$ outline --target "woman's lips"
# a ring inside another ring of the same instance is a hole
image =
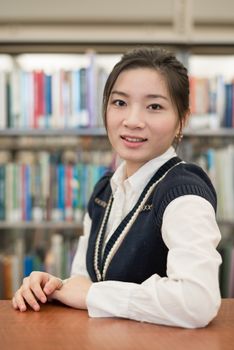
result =
[[[128,142],[137,143],[138,143],[144,142],[148,139],[140,137],[136,136],[121,136],[122,139]]]
[[[131,148],[132,149],[141,147],[147,140],[147,139],[142,137],[136,136],[130,136],[122,135],[121,138],[122,139],[124,144],[127,148]]]

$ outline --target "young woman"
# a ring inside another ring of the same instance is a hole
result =
[[[218,272],[221,259],[216,249],[220,239],[220,233],[215,219],[216,199],[215,191],[208,177],[198,166],[185,162],[178,158],[173,145],[181,140],[183,128],[189,115],[189,83],[186,69],[171,53],[159,48],[140,48],[125,54],[112,70],[105,86],[103,102],[103,112],[104,120],[110,142],[123,161],[114,174],[107,174],[97,184],[90,199],[87,213],[84,219],[84,235],[80,238],[78,248],[73,262],[71,277],[64,281],[45,272],[34,272],[26,278],[12,300],[14,308],[24,312],[29,305],[36,311],[40,310],[39,302],[55,299],[72,307],[86,309],[91,317],[110,317],[114,316],[167,325],[193,328],[206,326],[217,313],[220,303]]]

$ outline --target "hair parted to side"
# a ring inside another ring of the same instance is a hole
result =
[[[182,130],[183,123],[187,114],[189,113],[189,80],[187,70],[181,62],[176,58],[174,54],[162,48],[158,47],[150,48],[152,47],[140,47],[127,52],[123,55],[121,59],[113,68],[106,82],[103,95],[103,114],[104,124],[107,128],[106,121],[106,115],[107,107],[111,92],[116,81],[121,72],[132,69],[143,68],[149,68],[155,70],[163,76],[167,85],[170,96],[178,114],[180,125],[180,130]]]

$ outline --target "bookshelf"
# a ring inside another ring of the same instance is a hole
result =
[[[234,38],[233,1],[223,0],[222,12],[213,1],[171,0],[160,4],[154,0],[148,0],[132,11],[131,1],[120,1],[114,12],[106,0],[101,0],[102,11],[96,12],[88,2],[81,5],[77,12],[78,1],[67,0],[65,8],[51,0],[49,8],[45,0],[32,6],[30,0],[23,0],[21,8],[17,10],[9,0],[0,13],[0,101],[4,99],[2,86],[6,86],[11,72],[16,74],[11,78],[10,83],[18,79],[16,72],[22,72],[21,82],[26,88],[19,84],[14,91],[13,106],[18,117],[13,123],[7,112],[7,103],[0,105],[0,168],[9,164],[19,170],[20,166],[18,160],[26,155],[28,169],[33,169],[32,154],[36,155],[38,167],[51,168],[50,154],[66,161],[58,162],[72,167],[79,162],[85,167],[99,166],[101,161],[104,167],[113,166],[114,161],[101,119],[100,100],[101,90],[107,74],[122,52],[134,46],[158,44],[172,49],[188,67],[191,75],[209,81],[215,76],[221,73],[229,83],[234,76]],[[76,242],[82,231],[81,223],[83,212],[79,211],[76,217],[69,218],[49,219],[40,211],[36,219],[21,220],[18,215],[0,220],[0,271],[3,271],[4,261],[9,265],[16,266],[15,259],[21,267],[19,275],[24,275],[23,266],[28,271],[33,255],[38,257],[38,237],[42,237],[43,247],[39,246],[40,256],[44,256],[47,247],[51,258],[51,251],[60,251],[64,261],[66,255],[67,271],[74,249],[74,235]],[[221,165],[210,165],[210,159],[221,159],[220,153],[229,154],[229,158],[225,158],[225,164],[229,163],[232,156],[231,146],[234,142],[234,128],[222,126],[222,118],[208,109],[197,113],[184,133],[184,143],[179,151],[188,160],[194,160],[206,169],[214,180],[215,169]],[[60,90],[47,106],[47,112],[52,109],[66,111],[59,122],[57,117],[41,118],[36,127],[32,118],[34,115],[32,103],[28,105],[27,100],[32,101],[33,72],[38,72],[57,81],[63,75],[64,87],[62,101]],[[86,69],[91,78],[90,85],[101,87],[88,92],[91,103],[81,114],[77,113],[73,98],[75,94],[67,81],[71,81],[80,69]],[[219,222],[223,236],[229,238],[234,226],[233,218],[230,213],[227,217],[219,216]],[[88,180],[89,185],[86,196],[86,201],[95,181]],[[61,270],[61,255],[58,268],[47,264],[47,268]],[[66,251],[61,253],[61,242],[65,242]],[[101,73],[98,86],[96,73],[100,69]],[[225,196],[229,195],[234,196],[233,192],[225,190]],[[229,203],[229,197],[224,197],[222,203]],[[232,187],[230,177],[224,181]],[[21,104],[18,94],[23,91],[23,95]],[[222,188],[223,179],[216,179]],[[28,257],[24,265],[23,257]],[[19,280],[14,282],[14,290]],[[120,11],[123,5],[126,12]],[[220,213],[227,213],[223,208]],[[40,156],[45,160],[39,162]],[[226,172],[232,171],[229,166]],[[47,195],[52,188],[47,189]],[[26,113],[29,109],[32,114]],[[54,11],[55,5],[58,11]]]

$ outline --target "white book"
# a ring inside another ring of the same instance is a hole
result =
[[[14,221],[13,216],[13,163],[8,163],[6,166],[6,197],[5,201],[6,201],[5,205],[6,209],[6,220],[10,222]]]
[[[6,86],[6,72],[2,71],[0,71],[0,129],[5,129],[7,126],[7,103]]]
[[[58,234],[53,234],[51,240],[51,250],[53,258],[54,271],[54,275],[61,278],[62,276],[62,272],[63,254],[63,239],[62,235]]]
[[[12,275],[11,273],[12,283],[12,293],[14,294],[20,287],[20,286],[22,283],[20,260],[19,260],[18,256],[14,255],[11,255],[11,269]]]
[[[10,78],[10,82],[12,90],[12,97],[11,101],[12,107],[12,119],[13,117],[12,125],[13,123],[12,127],[19,128],[21,120],[20,122],[21,117],[20,115],[21,111],[21,107],[20,103],[21,99],[20,80],[20,70],[18,69],[14,69],[11,73]]]

